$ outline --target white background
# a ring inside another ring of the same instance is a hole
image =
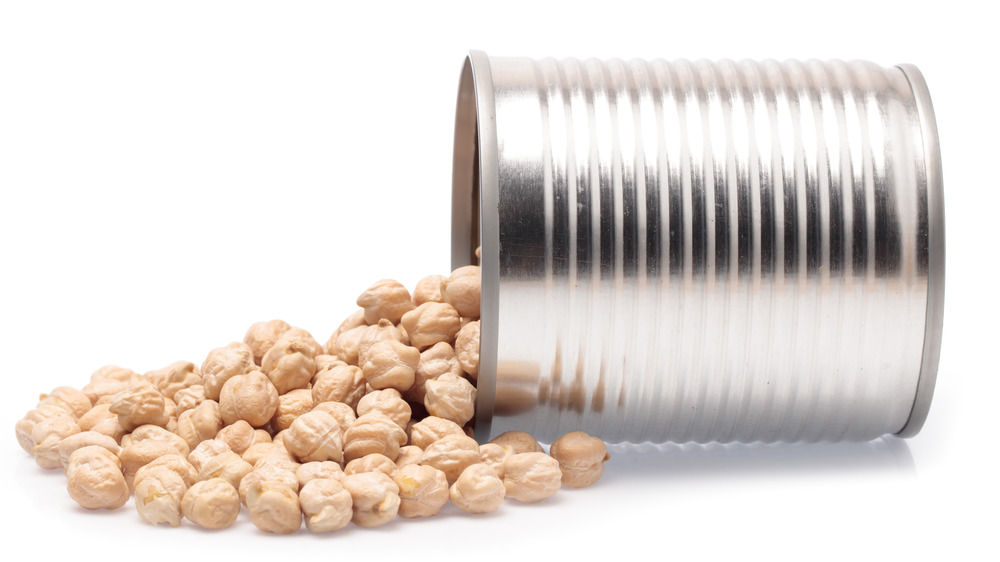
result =
[[[960,2],[933,3],[822,2],[551,3],[506,1],[481,4],[377,4],[221,2],[9,2],[0,6],[0,339],[3,357],[0,462],[4,550],[60,559],[180,559],[209,551],[257,560],[273,556],[417,559],[570,557],[585,560],[643,554],[656,559],[997,559],[997,411],[1000,386],[997,350],[998,132],[995,18]],[[458,73],[469,48],[495,55],[699,58],[866,58],[885,65],[911,61],[924,72],[935,104],[943,154],[948,230],[946,325],[937,391],[924,431],[906,442],[890,438],[867,444],[788,446],[645,447],[644,451],[617,449],[600,485],[529,506],[508,503],[495,515],[471,517],[450,508],[439,518],[317,536],[274,537],[258,532],[245,517],[225,533],[151,527],[129,506],[114,513],[87,513],[67,498],[61,473],[41,471],[15,444],[12,427],[41,393],[59,385],[83,386],[94,369],[111,362],[144,372],[183,358],[199,364],[210,349],[240,338],[253,321],[278,317],[309,330],[322,342],[352,309],[355,296],[375,279],[394,276],[410,286],[424,274],[448,272],[452,129]]]

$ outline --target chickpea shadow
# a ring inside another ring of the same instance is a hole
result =
[[[605,465],[604,480],[632,480],[646,477],[659,479],[668,474],[671,479],[685,478],[695,480],[713,479],[772,478],[776,476],[801,476],[852,473],[891,473],[914,474],[916,470],[912,455],[905,440],[891,436],[884,436],[866,442],[814,443],[803,444],[771,443],[654,444],[650,443],[608,445],[612,460]]]

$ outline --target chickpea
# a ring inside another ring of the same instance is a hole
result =
[[[313,350],[305,343],[301,341],[289,341],[282,338],[266,353],[262,361],[261,369],[268,377],[280,395],[295,389],[304,389],[309,385],[316,371]]]
[[[386,319],[382,319],[375,324],[367,327],[358,342],[358,358],[357,365],[362,366],[366,361],[371,347],[376,343],[382,341],[395,340],[405,345],[409,345],[409,338],[402,330],[398,328]]]
[[[193,465],[178,454],[168,454],[159,457],[138,469],[135,474],[133,483],[133,487],[137,487],[146,476],[160,470],[170,470],[179,476],[184,481],[185,486],[189,487],[197,481],[198,472]]]
[[[411,407],[402,397],[399,391],[393,388],[389,388],[384,390],[377,390],[367,394],[359,401],[357,408],[358,416],[373,411],[377,411],[385,415],[398,424],[401,428],[405,428],[411,416]]]
[[[480,456],[481,462],[494,469],[501,481],[504,476],[503,466],[506,459],[515,453],[513,449],[508,445],[501,445],[494,443],[480,444]]]
[[[496,471],[488,465],[481,463],[469,465],[450,488],[450,500],[463,511],[476,514],[489,513],[497,510],[503,502],[506,492],[504,483],[497,475]]]
[[[320,354],[314,358],[317,373],[339,365],[348,365],[336,356]],[[316,379],[316,375],[315,374],[311,382],[314,383]]]
[[[397,470],[392,477],[399,490],[400,503],[397,514],[405,518],[425,517],[437,514],[448,501],[448,483],[445,474],[439,469],[429,466],[411,464]]]
[[[135,504],[137,511],[142,518],[153,524],[166,523],[173,527],[179,526],[181,518],[181,501],[188,487],[178,474],[166,467],[161,466],[149,472],[135,486]]]
[[[95,406],[77,421],[82,431],[92,431],[106,435],[113,438],[116,442],[120,442],[125,434],[125,429],[119,424],[119,416],[110,411],[111,403],[103,403]]]
[[[560,490],[562,473],[556,460],[542,452],[515,453],[504,461],[504,484],[506,488],[506,495],[522,502],[533,503],[552,496]]]
[[[516,453],[539,452],[544,453],[542,446],[528,433],[517,431],[510,431],[500,434],[489,442],[503,446],[508,446]]]
[[[399,449],[406,441],[406,434],[394,421],[383,414],[373,411],[358,417],[354,424],[347,430],[344,436],[344,457],[348,462],[372,453],[380,453],[392,460],[398,455]]]
[[[193,386],[180,390],[175,394],[176,404],[176,413],[178,417],[185,412],[195,408],[208,399],[206,395],[204,385],[193,385]]]
[[[218,400],[224,383],[234,376],[241,375],[257,370],[253,350],[246,343],[231,343],[224,347],[216,348],[210,351],[201,367],[203,382],[204,393],[207,398]],[[180,402],[178,398],[178,405],[180,408]]]
[[[258,371],[253,371],[245,375],[238,375],[227,380],[222,389],[219,402],[221,415],[225,424],[232,424],[241,418],[254,427],[261,427],[268,423],[273,416],[278,404],[278,392],[268,378],[262,373]]]
[[[365,394],[365,379],[361,369],[352,365],[338,365],[326,371],[318,373],[314,384],[311,390],[314,403],[329,402],[341,402],[349,405],[352,409],[356,408],[360,400]]]
[[[259,481],[249,486],[246,497],[251,522],[260,529],[266,532],[284,534],[293,533],[301,527],[302,519],[302,514],[297,494],[293,489],[279,482],[271,481]]]
[[[167,404],[163,395],[153,384],[145,380],[136,380],[128,384],[127,388],[118,394],[110,406],[109,411],[118,415],[119,425],[126,431],[130,431],[142,425],[151,424],[164,427],[170,419],[167,409]]]
[[[69,457],[78,449],[87,446],[99,446],[106,449],[117,457],[120,452],[121,448],[113,438],[97,432],[88,431],[74,434],[64,438],[60,441],[57,447],[61,466],[64,468],[68,466]]]
[[[327,354],[331,356],[337,356],[336,349],[336,343],[341,334],[347,331],[355,328],[367,326],[364,315],[364,309],[359,309],[346,318],[333,333],[327,341],[325,346]]]
[[[377,282],[371,286],[358,297],[357,305],[363,308],[366,323],[370,325],[376,324],[380,319],[386,319],[394,324],[398,323],[402,315],[414,308],[409,292],[402,284],[393,280],[385,279]]]
[[[550,454],[558,463],[562,473],[562,484],[574,488],[581,488],[592,484],[598,481],[604,472],[604,462],[610,459],[605,444],[601,439],[589,435],[581,431],[573,431],[564,435],[553,442],[550,448]]]
[[[471,265],[458,268],[445,280],[441,284],[441,291],[444,301],[454,307],[463,318],[480,318],[480,301],[481,271],[480,267]]]
[[[234,488],[239,486],[242,479],[254,470],[254,467],[245,461],[237,454],[230,452],[226,452],[215,456],[204,463],[198,475],[198,481],[203,481],[214,478],[222,478],[234,486]]]
[[[441,342],[449,342],[454,340],[461,327],[460,314],[450,305],[445,303],[427,302],[404,314],[401,320],[401,324],[409,336],[411,345],[421,350]]]
[[[62,463],[59,451],[59,445],[62,440],[73,435],[80,433],[80,428],[72,416],[67,414],[63,414],[46,418],[36,424],[31,433],[31,439],[35,444],[33,448],[36,464],[43,469],[51,469],[62,468]]]
[[[399,469],[412,464],[418,464],[423,454],[423,450],[419,447],[412,445],[406,445],[408,446],[401,447],[398,456],[394,462]]]
[[[182,499],[181,508],[183,516],[197,525],[209,529],[220,529],[229,527],[234,524],[238,517],[241,506],[238,491],[227,481],[218,477],[193,484],[185,493]]]
[[[281,335],[280,339],[292,343],[297,342],[305,345],[311,350],[311,355],[314,359],[318,356],[323,356],[326,352],[325,348],[313,337],[311,333],[304,329],[299,327],[293,327]]]
[[[267,466],[277,466],[290,472],[295,473],[302,464],[290,453],[285,450],[280,452],[276,449],[274,453],[261,457],[253,466],[255,470]]]
[[[426,382],[437,378],[445,374],[460,376],[464,373],[451,345],[445,342],[440,342],[421,352],[419,361],[415,373],[414,383],[405,395],[405,399],[422,404],[424,400]]]
[[[244,338],[244,343],[252,350],[254,361],[257,365],[260,365],[265,354],[278,340],[282,334],[291,329],[291,326],[282,320],[275,319],[268,322],[257,322],[250,326]]]
[[[154,425],[144,425],[135,429],[129,436],[131,444],[147,441],[157,441],[167,443],[179,453],[185,456],[189,454],[190,449],[184,439],[172,432],[164,428]]]
[[[313,409],[314,404],[312,391],[309,389],[296,389],[280,396],[279,395],[277,407],[271,421],[271,426],[273,430],[282,431],[288,429],[297,418],[309,412]]]
[[[134,485],[134,479],[139,469],[165,455],[178,454],[186,457],[187,451],[181,452],[169,442],[158,440],[145,440],[123,447],[120,454],[121,463],[124,469],[125,480],[131,490]]]
[[[283,444],[271,442],[255,444],[248,448],[242,456],[245,461],[254,465],[261,459],[271,456],[284,456],[291,459],[290,453],[288,453]]]
[[[234,452],[227,443],[219,439],[211,439],[200,442],[189,454],[186,458],[194,468],[200,472],[201,470],[208,461],[221,454],[229,452]]]
[[[295,472],[300,488],[305,486],[310,481],[316,479],[331,479],[339,481],[345,476],[344,471],[338,463],[331,461],[314,461],[301,464]]]
[[[116,509],[123,506],[129,498],[129,489],[122,473],[121,464],[118,458],[106,449],[98,446],[86,446],[76,450],[70,456],[66,471],[68,493],[75,502],[87,509]]]
[[[40,395],[40,403],[53,402],[64,406],[72,415],[76,419],[88,412],[92,407],[92,403],[89,397],[84,393],[79,390],[66,386],[62,386],[54,389],[49,393]]]
[[[461,329],[456,337],[455,348],[456,356],[463,370],[474,379],[478,376],[480,345],[480,322],[477,320],[467,324]]]
[[[338,335],[334,343],[328,347],[328,353],[337,357],[346,363],[352,365],[357,365],[360,342],[367,330],[367,324],[349,329]]]
[[[218,403],[213,400],[207,400],[198,406],[181,414],[178,419],[178,425],[176,433],[185,439],[190,449],[194,449],[203,441],[213,438],[224,427]]]
[[[144,373],[143,378],[154,385],[161,393],[165,397],[173,400],[175,395],[179,390],[203,383],[196,366],[192,363],[184,361],[178,361],[164,368]]]
[[[413,304],[418,307],[423,304],[430,302],[439,303],[443,302],[443,296],[441,292],[441,284],[446,278],[440,275],[430,275],[420,279],[414,289],[412,297]]]
[[[265,464],[256,468],[242,479],[238,488],[239,494],[242,504],[247,505],[247,495],[250,488],[254,483],[271,482],[279,483],[297,492],[299,489],[299,483],[296,473],[278,464]]]
[[[36,425],[42,421],[51,417],[60,416],[67,416],[72,418],[72,416],[65,406],[52,403],[48,403],[29,411],[16,423],[15,427],[16,437],[19,444],[27,453],[34,455],[34,448],[36,444],[31,435]]]
[[[398,468],[396,464],[386,456],[379,453],[372,453],[350,461],[345,467],[343,471],[345,475],[355,474],[369,472],[381,472],[391,477],[395,473]]]
[[[312,411],[299,416],[290,426],[284,440],[285,448],[301,462],[320,461],[333,461],[338,463],[343,461],[343,447],[340,426],[336,419],[327,413],[320,411]]]
[[[443,471],[448,479],[449,484],[454,483],[465,468],[472,464],[480,463],[480,455],[478,443],[463,433],[462,435],[446,435],[426,447],[420,461],[421,465],[433,466]]]
[[[303,486],[299,494],[299,498],[301,509],[305,516],[306,527],[312,532],[316,533],[337,531],[347,525],[353,517],[353,502],[351,494],[341,484],[339,480],[328,478],[317,478],[310,481]]]
[[[476,388],[464,378],[449,374],[444,374],[436,379],[428,380],[425,385],[425,393],[424,404],[429,414],[453,421],[459,425],[463,425],[470,421],[474,415],[476,395]]]
[[[366,355],[366,360],[362,368],[365,379],[375,390],[391,388],[401,391],[405,391],[413,385],[415,370],[419,362],[420,354],[416,348],[407,346],[394,340],[386,340],[374,343]]]
[[[311,411],[323,411],[331,415],[337,420],[341,430],[342,439],[347,430],[355,422],[357,417],[354,410],[347,404],[340,402],[334,402],[323,402],[316,404]]]
[[[100,368],[90,376],[90,382],[80,390],[90,399],[92,404],[96,405],[101,398],[108,396],[113,396],[126,388],[131,381],[139,378],[139,375],[132,370],[112,365]]]
[[[465,433],[461,426],[452,421],[434,416],[429,416],[411,426],[410,443],[422,449],[425,449],[434,442],[448,435],[458,435],[465,436]]]
[[[370,472],[345,476],[341,481],[342,487],[350,493],[353,505],[353,512],[352,521],[362,527],[374,527],[387,523],[396,517],[400,503],[399,489],[392,479],[380,472]]]

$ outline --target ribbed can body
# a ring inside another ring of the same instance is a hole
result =
[[[550,439],[577,428],[613,441],[780,441],[859,440],[902,431],[913,414],[922,373],[936,371],[937,347],[927,350],[927,338],[940,340],[940,316],[928,312],[943,284],[943,216],[934,132],[905,69],[862,62],[738,62],[487,59],[492,99],[478,105],[477,161],[484,282],[483,347],[480,389],[483,437],[516,428]]]

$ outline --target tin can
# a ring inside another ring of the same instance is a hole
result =
[[[482,246],[482,309],[476,435],[482,441],[508,430],[523,430],[547,441],[578,428],[612,442],[744,442],[869,440],[884,434],[915,435],[927,417],[939,360],[944,298],[944,205],[938,137],[927,85],[914,66],[881,67],[869,62],[599,60],[496,58],[472,51],[461,73],[454,152],[452,266],[476,263],[475,248]]]

